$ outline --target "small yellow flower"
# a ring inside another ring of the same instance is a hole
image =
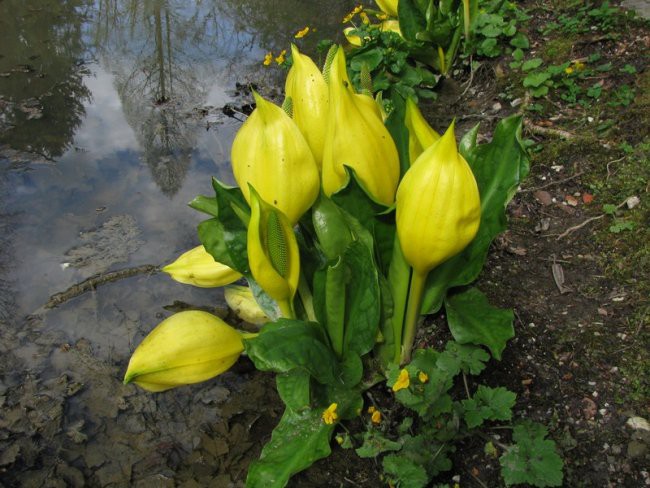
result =
[[[396,392],[402,389],[408,388],[410,384],[410,380],[408,371],[406,369],[402,369],[397,380],[392,387],[392,391]]]
[[[298,31],[293,38],[300,39],[304,37],[309,33],[310,29],[310,27],[309,26],[305,26],[302,30]]]
[[[429,377],[425,372],[421,371],[418,374],[418,378],[421,383],[427,383],[429,379]]]
[[[566,74],[572,74],[574,71],[575,70],[571,67],[566,67],[568,68],[564,68],[566,69],[564,70]]]
[[[340,445],[342,445],[344,441],[344,438],[341,436],[339,435],[335,437],[336,442]]]
[[[388,19],[388,15],[384,13],[379,13],[375,15],[378,20],[384,20]]]
[[[285,61],[285,56],[287,52],[287,50],[285,49],[281,51],[281,52],[275,59],[276,63],[279,64],[283,64]]]
[[[263,62],[264,66],[268,66],[272,63],[273,57],[273,56],[272,52],[268,52],[265,56],[264,60]]]
[[[580,61],[576,61],[574,64],[574,66],[577,71],[581,71],[585,69],[585,67],[586,67],[584,63]]]
[[[323,412],[322,417],[323,420],[326,424],[331,425],[338,419],[338,415],[336,412],[337,407],[337,403],[333,403]]]
[[[370,20],[368,16],[365,12],[361,12],[360,15],[360,17],[363,23],[367,25],[370,24]]]
[[[373,414],[376,410],[377,409],[373,406],[369,406],[371,407],[368,407],[367,412],[369,414]]]
[[[376,424],[380,424],[382,419],[382,416],[380,411],[377,410],[373,412],[371,418],[372,423]]]
[[[363,10],[363,6],[361,5],[357,5],[354,9],[343,18],[342,23],[346,23],[350,22],[355,15],[359,13]]]

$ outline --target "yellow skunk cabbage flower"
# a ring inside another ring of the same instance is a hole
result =
[[[124,384],[135,383],[147,391],[158,392],[179,386],[201,382],[217,376],[227,370],[236,362],[244,348],[242,334],[214,315],[201,311],[183,311],[173,315],[163,321],[149,333],[136,349],[131,358],[124,379]]]
[[[287,317],[293,317],[292,301],[298,286],[300,270],[300,257],[296,238],[291,224],[285,215],[264,201],[254,188],[250,185],[251,213],[247,236],[247,249],[250,269],[254,278],[263,290],[277,302],[283,315]]]
[[[348,42],[352,45],[356,47],[361,47],[363,44],[361,37],[355,34],[352,34],[352,31],[357,30],[353,27],[348,27],[343,30],[343,32]]]
[[[232,146],[231,157],[234,176],[247,201],[251,204],[249,184],[254,186],[262,198],[286,215],[292,225],[311,207],[318,195],[320,182],[318,168],[308,144],[295,122],[278,106],[264,99],[258,94],[254,92],[257,107],[238,131]]]
[[[251,324],[260,325],[267,323],[270,319],[261,308],[256,301],[250,288],[245,286],[231,285],[224,288],[224,295],[226,302],[239,318]]]
[[[351,167],[369,194],[376,200],[385,205],[393,205],[400,171],[398,154],[394,143],[382,120],[374,99],[366,95],[355,94],[347,74],[343,49],[339,47],[330,68],[329,81],[330,105],[324,154],[323,158],[322,179],[323,190],[328,196],[342,188],[347,182],[345,166]]]
[[[375,0],[380,9],[385,13],[390,16],[394,17],[398,17],[398,0]]]
[[[413,164],[423,151],[429,147],[441,137],[433,128],[432,129],[422,115],[417,105],[412,98],[408,98],[406,103],[405,120],[405,124],[409,133],[409,158],[410,164]]]
[[[328,86],[321,72],[311,58],[300,53],[297,47],[293,43],[291,47],[293,64],[287,76],[285,86],[286,96],[291,97],[293,114],[293,119],[308,143],[318,167],[322,167],[322,159],[329,99]]]
[[[180,255],[173,263],[171,263],[161,269],[170,275],[172,279],[181,283],[207,288],[224,286],[232,283],[242,277],[240,273],[223,264],[216,261],[206,250],[202,244]]]
[[[479,192],[475,178],[466,160],[458,153],[454,133],[453,122],[446,133],[436,142],[422,153],[405,174],[397,191],[396,204],[396,224],[398,236],[405,259],[419,275],[425,275],[432,269],[464,249],[475,236],[479,226],[481,214]]]
[[[380,25],[380,29],[384,32],[394,32],[403,37],[399,25],[399,21],[397,20],[384,20]]]

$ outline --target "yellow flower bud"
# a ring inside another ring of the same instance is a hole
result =
[[[235,137],[232,147],[231,157],[234,176],[249,204],[251,200],[248,184],[253,185],[263,199],[284,213],[292,225],[311,207],[319,193],[319,172],[310,148],[295,122],[279,107],[254,93],[257,107],[242,126]]]
[[[410,385],[410,377],[408,372],[406,369],[402,369],[399,374],[398,378],[392,387],[392,391],[396,392],[400,390],[408,388]]]
[[[348,42],[352,45],[357,47],[361,47],[363,44],[363,42],[360,36],[351,33],[356,29],[353,27],[348,27],[343,30],[343,32]]]
[[[251,185],[250,191],[251,199],[251,216],[248,229],[247,240],[247,249],[250,269],[254,278],[263,290],[277,302],[284,316],[292,316],[291,303],[297,289],[300,271],[300,257],[296,238],[291,225],[284,214],[264,201]]]
[[[130,360],[124,379],[124,385],[132,382],[149,391],[157,392],[184,385],[201,382],[219,375],[231,367],[236,362],[244,348],[242,334],[212,314],[200,311],[184,311],[173,315],[162,322],[150,332],[135,350]]]
[[[397,191],[396,204],[396,224],[398,236],[405,259],[420,276],[424,276],[432,269],[464,249],[475,236],[479,226],[481,215],[479,192],[475,178],[466,160],[458,153],[454,133],[453,122],[446,133],[436,142],[422,153],[405,174]]]
[[[224,286],[234,282],[243,277],[240,273],[217,261],[207,252],[202,244],[184,253],[175,261],[161,269],[170,275],[172,279],[181,283],[207,288]]]
[[[239,318],[249,323],[259,325],[263,324],[270,321],[269,317],[265,313],[258,304],[255,299],[250,288],[245,286],[230,285],[224,288],[224,295],[226,302]]]
[[[328,86],[321,72],[311,58],[300,53],[296,45],[291,45],[293,64],[287,76],[285,86],[286,97],[291,97],[293,114],[293,119],[308,143],[318,167],[322,167],[322,160],[329,100]]]
[[[398,0],[375,0],[380,9],[384,12],[390,16],[394,17],[398,17]]]
[[[385,205],[393,205],[400,172],[398,154],[394,143],[382,120],[381,115],[372,97],[355,94],[347,74],[343,49],[339,47],[330,68],[329,82],[330,104],[322,172],[324,194],[329,196],[343,187],[347,181],[345,166],[351,167],[368,193],[376,200]]]
[[[337,403],[332,403],[328,408],[324,410],[321,416],[325,424],[332,425],[338,419],[338,415],[336,411],[338,406]]]
[[[406,103],[405,120],[405,124],[409,133],[409,160],[411,165],[419,157],[421,153],[439,139],[440,135],[432,128],[429,125],[422,115],[417,105],[413,99],[408,98]]]

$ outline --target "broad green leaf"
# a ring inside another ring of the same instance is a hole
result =
[[[510,43],[513,47],[521,49],[527,49],[531,46],[530,45],[529,41],[526,35],[521,32],[518,32],[510,41]]]
[[[404,122],[405,118],[405,101],[402,97],[396,96],[392,98],[393,104],[393,108],[385,122],[385,124],[392,137],[397,149],[400,161],[400,174],[403,176],[410,166],[409,155],[409,135],[408,130]]]
[[[466,285],[474,281],[478,276],[484,264],[490,244],[497,235],[506,229],[507,223],[505,208],[517,189],[521,181],[528,173],[529,168],[527,155],[521,142],[521,116],[511,116],[499,122],[494,133],[493,140],[487,144],[477,145],[469,152],[464,154],[476,178],[481,198],[481,223],[476,237],[464,250],[430,272],[423,299],[422,314],[434,313],[440,309],[446,291],[452,287]]]
[[[214,215],[214,218],[201,222],[198,231],[200,240],[206,249],[217,261],[227,265],[245,275],[250,275],[246,251],[247,245],[247,221],[250,215],[250,211],[239,188],[225,186],[213,178],[213,187],[215,191],[215,198],[211,201],[206,197],[197,197],[190,205],[201,211]]]
[[[400,29],[404,39],[411,41],[417,41],[417,34],[426,30],[427,25],[424,12],[421,10],[416,0],[401,0],[398,4],[398,14]]]
[[[352,352],[362,356],[373,348],[378,333],[382,306],[378,275],[370,250],[359,241],[355,241],[348,247],[335,266],[329,266],[325,269],[317,272],[314,279],[314,305],[317,317],[329,333],[334,349],[339,356]]]
[[[563,461],[556,451],[554,441],[546,439],[546,428],[539,429],[539,425],[530,421],[514,426],[513,435],[514,444],[499,459],[502,469],[502,474],[507,486],[526,483],[540,488],[562,486],[563,482]]]
[[[552,74],[546,71],[541,71],[543,72],[538,72],[532,73],[526,76],[523,81],[523,87],[538,87],[551,78]]]
[[[295,369],[286,373],[276,374],[276,382],[277,390],[281,398],[287,407],[296,412],[298,412],[310,406],[310,376],[307,371],[299,369]]]
[[[360,71],[365,63],[368,70],[371,71],[377,68],[384,58],[382,50],[377,47],[369,49],[362,49],[355,51],[354,56],[350,60],[350,67],[355,71]]]
[[[447,313],[447,319],[450,330],[455,340],[461,344],[469,343],[488,347],[495,359],[499,360],[508,340],[514,337],[513,321],[514,317],[512,310],[500,309],[492,306],[485,295],[476,288],[470,288],[459,293],[447,296],[445,300],[445,309]]]
[[[310,409],[297,413],[287,407],[282,418],[274,430],[270,441],[263,449],[259,460],[250,465],[246,482],[247,488],[280,488],[285,486],[292,475],[305,469],[319,459],[326,457],[331,453],[330,440],[335,425],[325,424],[321,418],[322,410]]]
[[[529,71],[533,69],[537,68],[542,65],[543,61],[541,58],[533,58],[526,61],[522,64],[522,70],[525,71]]]
[[[346,186],[330,197],[341,208],[344,215],[349,214],[368,231],[376,246],[376,259],[380,270],[387,270],[391,255],[395,232],[394,221],[394,212],[388,208],[372,200],[361,186],[353,170],[346,168],[349,174],[349,180]],[[368,245],[368,236],[357,231],[354,220],[348,219],[348,225],[358,238]]]
[[[269,323],[262,328],[258,336],[245,341],[245,348],[248,355],[258,369],[264,371],[274,371],[280,373],[284,373],[297,369],[305,370],[318,381],[322,383],[334,383],[337,379],[337,360],[328,343],[320,324],[280,318],[277,322]]]
[[[358,384],[361,380],[363,376],[363,364],[360,356],[353,352],[348,352],[340,364],[341,375],[340,377],[343,384],[351,388]]]
[[[319,243],[323,251],[329,260],[337,259],[344,251],[351,241],[353,236],[340,207],[321,192],[321,193],[312,208],[312,224]]]
[[[325,385],[314,383],[312,385],[312,400],[315,405],[327,406],[336,403],[337,405],[337,413],[340,420],[348,420],[358,418],[361,413],[363,406],[363,400],[362,391],[360,387],[351,388],[340,383]]]

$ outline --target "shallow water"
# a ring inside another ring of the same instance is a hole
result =
[[[221,482],[241,481],[243,474],[231,475],[230,458],[245,467],[252,454],[232,454],[232,430],[240,424],[239,437],[252,436],[250,421],[275,412],[256,413],[250,399],[271,394],[268,379],[248,372],[230,373],[208,384],[152,396],[119,383],[130,353],[141,338],[169,312],[164,308],[179,300],[194,306],[223,308],[221,292],[181,286],[161,274],[143,274],[100,286],[51,310],[42,308],[50,296],[99,273],[138,266],[164,264],[198,243],[195,229],[202,216],[185,205],[196,195],[211,193],[210,177],[232,182],[229,165],[230,144],[245,114],[224,115],[223,106],[241,107],[253,101],[245,86],[253,82],[265,96],[279,97],[282,69],[261,65],[266,52],[287,49],[295,33],[306,25],[317,28],[319,38],[339,36],[340,18],[354,5],[351,1],[327,2],[288,0],[222,0],[187,2],[179,0],[120,1],[116,0],[31,1],[0,0],[0,282],[1,359],[0,476],[12,483],[39,485],[39,480],[65,480],[71,486],[90,481],[100,485],[132,483],[162,473],[169,480],[222,476]],[[197,455],[213,457],[212,466],[197,474],[194,463]],[[226,432],[201,440],[201,432],[216,429],[225,418]],[[315,54],[315,35],[300,41],[302,49]],[[222,437],[224,445],[205,454],[205,444]],[[231,423],[224,411],[239,412],[242,421]],[[106,456],[119,443],[121,455]],[[160,453],[161,438],[171,444]],[[247,440],[254,455],[256,438]]]

